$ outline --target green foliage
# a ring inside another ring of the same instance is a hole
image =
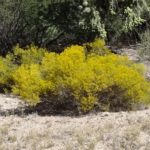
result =
[[[120,38],[123,34],[127,34],[136,31],[137,27],[150,22],[150,7],[149,0],[137,0],[139,1],[131,0],[122,1],[118,0],[106,0],[102,1],[96,0],[90,1],[92,0],[59,0],[61,1],[45,0],[40,1],[38,0],[28,0],[24,1],[20,0],[6,0],[8,1],[1,0],[0,13],[0,44],[1,54],[5,55],[12,47],[18,43],[21,46],[25,46],[33,43],[39,46],[51,48],[55,44],[54,48],[57,50],[73,43],[83,43],[91,41],[96,38],[100,38],[107,39],[114,41]]]
[[[79,1],[77,1],[73,3],[69,4],[69,15],[67,19],[68,19],[68,24],[69,22],[72,23],[67,26],[72,31],[70,32],[75,31],[76,36],[79,38],[81,38],[81,37],[86,40],[88,40],[88,38],[93,38],[89,36],[91,35],[94,36],[95,39],[95,36],[98,36],[102,38],[106,38],[106,33],[103,22],[102,23],[101,17],[98,10],[97,10],[95,5],[91,2],[87,0],[82,1],[82,2],[78,0]]]
[[[137,26],[145,22],[145,20],[141,18],[141,17],[136,14],[136,12],[135,12],[129,7],[127,7],[124,12],[126,16],[127,16],[125,20],[125,24],[123,25],[122,30],[125,32],[131,31]]]
[[[24,1],[20,0],[6,0],[8,1],[1,0],[0,13],[0,32],[1,36],[0,37],[0,53],[4,55],[8,53],[7,52],[12,50],[12,47],[18,43],[20,44],[18,45],[25,46],[34,43],[38,45],[45,46],[50,41],[55,39],[59,35],[60,35],[61,31],[58,27],[54,25],[52,21],[51,22],[49,18],[50,18],[54,16],[49,17],[49,15],[47,14],[49,10],[48,6],[53,2],[43,0],[39,2],[38,0],[28,0]],[[43,17],[47,17],[47,20],[46,18],[45,18]]]
[[[148,5],[148,1],[146,0],[138,0],[140,1],[130,0],[123,1],[115,0],[109,0],[105,5],[105,9],[102,10],[102,12],[105,16],[106,20],[105,21],[106,30],[111,41],[114,41],[118,39],[122,34],[126,34],[130,33],[135,32],[137,27],[142,25],[142,24],[147,22],[150,15],[150,5]],[[99,7],[101,7],[100,5]],[[107,19],[108,18],[110,19]]]
[[[29,104],[34,105],[38,104],[46,96],[46,103],[49,102],[52,106],[52,104],[64,106],[69,102],[76,105],[79,111],[86,112],[94,109],[103,110],[109,110],[132,109],[133,104],[142,103],[149,103],[150,93],[150,85],[148,81],[147,82],[143,75],[143,70],[142,66],[134,63],[124,56],[120,56],[110,53],[99,55],[93,51],[92,53],[87,53],[85,48],[82,46],[75,45],[65,49],[62,53],[58,54],[53,52],[45,52],[40,59],[40,63],[33,58],[37,58],[37,53],[33,52],[31,53],[32,49],[37,52],[36,47],[30,47],[22,54],[22,58],[26,58],[27,54],[31,55],[30,59],[31,59],[30,63],[24,63],[24,61],[21,61],[22,64],[15,69],[11,75],[12,80],[13,78],[12,91],[13,93],[19,95],[29,103]],[[100,45],[105,52],[104,41],[97,40],[93,43],[87,43],[93,48],[98,48]],[[18,46],[19,52],[22,51]]]

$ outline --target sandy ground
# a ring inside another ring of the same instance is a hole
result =
[[[12,115],[0,116],[0,150],[150,150],[150,109],[139,111],[133,112],[135,111],[128,112],[110,113],[106,112],[77,117],[57,116],[40,116],[35,113],[34,114],[24,115],[16,116],[18,115]],[[1,111],[4,107],[5,111],[11,109],[16,108],[17,105],[20,106],[19,99],[10,97],[8,96],[0,95],[0,101],[12,103],[11,107],[7,107],[8,103],[3,103],[3,107],[1,107]]]
[[[132,47],[130,49],[129,47],[120,49],[121,52],[119,52],[123,55],[126,55],[130,58],[129,59],[139,63],[143,63],[146,67],[147,71],[146,75],[150,80],[150,61],[146,61],[145,59],[145,61],[141,60],[138,54],[138,52],[134,46],[130,46]]]
[[[24,106],[23,102],[16,97],[8,95],[0,95],[0,150],[150,150],[150,109],[139,111],[134,112],[134,111],[129,112],[109,113],[106,112],[77,117],[57,116],[40,116],[35,113],[27,115],[23,113],[18,115],[7,113],[16,109]],[[124,49],[124,54],[130,55],[130,58],[135,60],[139,58],[135,55],[135,50]],[[148,67],[150,67],[150,63],[144,62]],[[146,73],[149,74],[149,72]]]

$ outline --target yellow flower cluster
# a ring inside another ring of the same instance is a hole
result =
[[[7,82],[7,76],[6,78],[7,74],[8,68],[6,63],[5,62],[4,58],[0,57],[0,84],[1,86]]]

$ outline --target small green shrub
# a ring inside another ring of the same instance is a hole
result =
[[[13,85],[13,93],[19,95],[25,99],[31,104],[35,105],[41,101],[42,97],[47,97],[46,101],[51,103],[55,103],[55,105],[65,105],[69,101],[76,104],[76,105],[80,111],[87,112],[94,109],[107,110],[132,109],[133,104],[141,103],[145,103],[149,102],[150,96],[150,85],[148,81],[144,78],[142,66],[137,65],[131,61],[126,57],[113,54],[109,52],[108,54],[103,56],[92,53],[86,54],[84,47],[76,45],[66,48],[61,54],[51,53],[45,52],[42,60],[40,64],[30,64],[22,65],[13,73],[13,77],[15,85]],[[95,47],[97,46],[94,42],[91,46]],[[104,45],[102,42],[102,46]]]
[[[140,39],[141,41],[138,45],[137,47],[139,55],[142,61],[143,60],[149,60],[150,62],[150,31],[148,28],[145,32],[140,35]]]

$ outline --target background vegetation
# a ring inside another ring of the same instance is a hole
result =
[[[0,0],[1,5],[0,6],[0,46],[1,54],[5,54],[13,49],[11,48],[18,43],[22,46],[25,46],[32,43],[43,47],[47,47],[49,50],[52,49],[55,51],[61,51],[65,46],[76,43],[80,44],[84,42],[91,41],[97,37],[104,38],[110,42],[114,42],[119,40],[119,39],[131,41],[133,37],[139,39],[139,32],[143,32],[145,28],[149,28],[150,16],[150,4],[149,0],[137,0],[139,1],[131,0],[106,0],[102,1],[96,0],[42,0],[28,0],[24,1],[20,0]]]

